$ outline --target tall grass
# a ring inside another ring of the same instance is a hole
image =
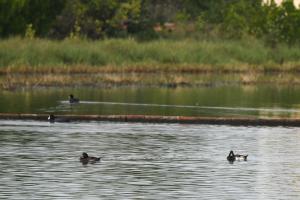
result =
[[[158,70],[166,66],[170,69],[175,68],[180,68],[183,72],[185,68],[190,69],[205,69],[246,70],[266,70],[270,69],[291,70],[300,70],[300,47],[289,47],[283,44],[274,49],[266,47],[261,41],[251,38],[234,41],[225,40],[189,40],[189,39],[177,41],[173,40],[158,40],[140,43],[133,39],[109,39],[100,41],[78,40],[69,40],[57,41],[42,39],[33,39],[11,38],[0,41],[0,69],[14,68],[15,70],[28,67],[38,69],[46,68],[71,69],[77,66],[97,68],[109,67],[122,68],[138,67],[148,69],[154,67]]]

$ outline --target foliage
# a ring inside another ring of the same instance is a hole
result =
[[[112,37],[116,38],[133,37],[145,40],[156,38],[174,38],[178,37],[211,38],[217,38],[236,39],[250,36],[265,40],[266,44],[275,48],[277,44],[282,42],[292,45],[296,45],[300,44],[300,9],[295,7],[292,0],[286,0],[280,5],[276,5],[274,0],[271,0],[266,3],[262,0],[166,0],[158,0],[0,0],[0,37],[8,37],[16,35],[28,37],[43,37],[60,39],[69,38],[79,38],[100,39]],[[171,23],[175,24],[174,28],[163,31],[156,31],[164,28],[165,24]]]
[[[0,35],[3,37],[14,35],[24,35],[28,25],[31,24],[33,28],[38,36],[44,36],[50,28],[55,18],[61,11],[64,5],[64,0],[0,0]]]
[[[25,38],[32,39],[35,37],[35,31],[32,26],[32,24],[28,24],[26,28],[25,34]]]
[[[140,13],[140,0],[92,0],[88,1],[84,0],[67,0],[65,8],[59,16],[57,21],[52,30],[52,35],[59,38],[63,38],[67,35],[70,35],[72,37],[75,35],[89,38],[94,39],[98,39],[107,36],[115,37],[120,36],[126,31],[129,22],[136,23],[139,17]]]

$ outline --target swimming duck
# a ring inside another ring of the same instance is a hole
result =
[[[227,159],[229,162],[240,161],[247,161],[247,159],[248,155],[244,155],[234,154],[233,151],[230,151],[229,156],[228,154]]]
[[[101,157],[94,157],[90,156],[85,152],[83,152],[81,157],[80,158],[80,162],[82,162],[82,164],[86,164],[90,163],[93,164],[99,161],[100,161]]]
[[[64,118],[58,118],[56,117],[52,114],[51,113],[48,117],[48,121],[51,123],[58,122],[68,122],[71,120]]]
[[[78,98],[74,98],[73,94],[70,94],[69,97],[69,103],[79,103],[79,99]]]

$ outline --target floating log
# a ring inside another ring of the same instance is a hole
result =
[[[147,115],[71,115],[65,114],[67,115],[55,115],[56,117],[61,118],[66,118],[72,121],[103,121],[126,122],[134,122],[157,123],[170,123],[193,124],[203,124],[222,125],[245,126],[283,126],[300,127],[300,119],[280,118],[241,118],[233,117],[235,118],[227,117],[207,117],[185,116],[169,116]],[[0,113],[0,119],[15,120],[34,120],[47,121],[48,117],[48,114],[32,114],[4,113]]]

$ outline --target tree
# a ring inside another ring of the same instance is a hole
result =
[[[0,36],[5,37],[12,35],[24,35],[27,26],[28,26],[30,23],[38,36],[46,36],[51,26],[54,21],[57,14],[61,12],[65,2],[65,0],[0,0]]]
[[[262,7],[262,0],[254,0],[250,1],[246,0],[240,0],[238,1],[233,1],[227,4],[224,11],[224,20],[222,23],[224,34],[232,38],[239,38],[246,34],[257,36],[261,35],[261,28],[263,25],[264,13]]]
[[[57,18],[58,19],[53,27],[53,35],[56,37],[62,38],[75,31],[80,30],[79,32],[81,36],[89,38],[96,39],[102,38],[108,36],[118,36],[121,32],[126,33],[127,29],[128,22],[135,22],[140,17],[141,4],[140,0],[67,0],[66,6],[62,12]]]
[[[281,12],[280,11],[280,16],[278,19],[278,26],[280,31],[281,39],[291,45],[295,43],[299,43],[300,39],[299,37],[300,31],[300,26],[299,28],[300,22],[300,10],[297,10],[294,5],[292,0],[288,0],[283,2],[280,8]]]

